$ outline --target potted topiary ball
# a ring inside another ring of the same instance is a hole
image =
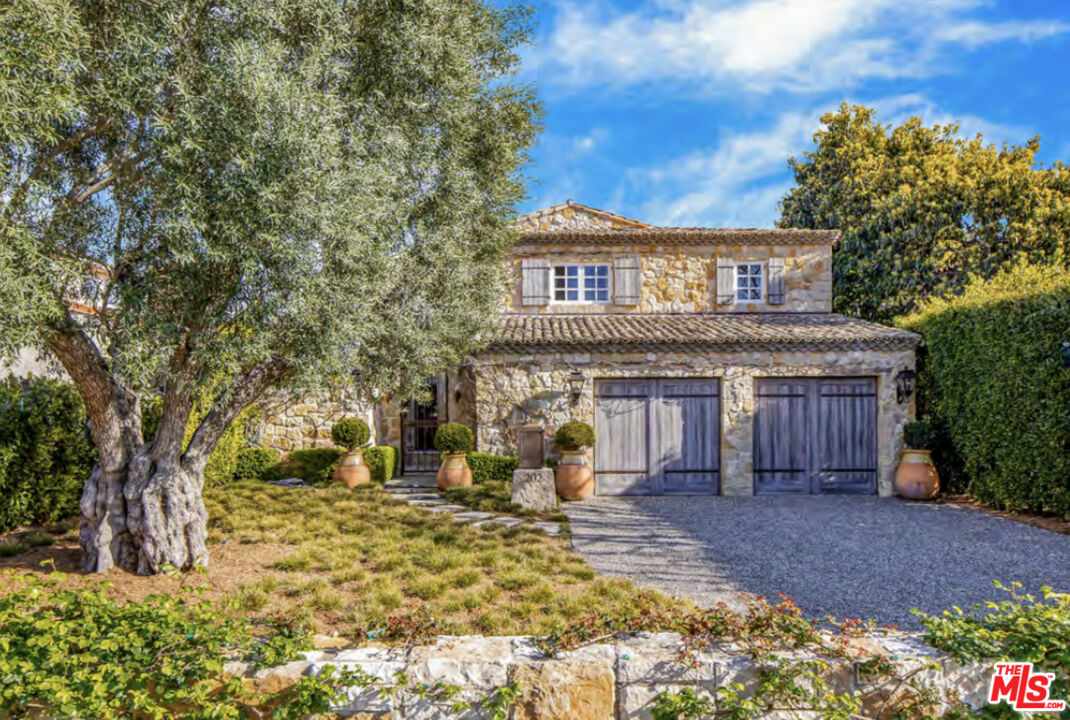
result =
[[[593,447],[595,440],[594,430],[589,424],[578,421],[568,421],[559,427],[555,435],[554,442],[560,453],[560,458],[555,475],[555,484],[558,494],[568,500],[582,500],[594,496],[594,473],[587,456],[587,448]]]
[[[434,448],[442,453],[442,462],[436,477],[439,489],[455,487],[472,487],[472,474],[466,459],[467,453],[473,449],[474,441],[473,433],[467,426],[457,423],[445,423],[437,427],[433,440]]]
[[[364,462],[362,448],[368,443],[370,436],[370,431],[368,426],[362,419],[350,417],[342,420],[332,426],[331,435],[334,442],[348,450],[342,456],[334,472],[334,481],[343,483],[350,489],[370,482],[370,470]]]
[[[907,423],[904,427],[904,442],[906,447],[902,452],[895,476],[894,487],[896,494],[906,499],[917,500],[931,500],[940,492],[940,480],[931,456],[931,451],[935,437],[935,430],[929,422],[922,420]]]

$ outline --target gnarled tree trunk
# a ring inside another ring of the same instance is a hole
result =
[[[81,500],[81,521],[80,540],[84,552],[83,563],[87,571],[105,571],[112,567],[119,567],[142,574],[154,574],[168,565],[180,570],[207,564],[207,516],[202,497],[203,473],[197,475],[183,468],[180,462],[152,462],[151,443],[136,449],[130,462],[98,465],[86,483]]]
[[[207,516],[202,496],[204,467],[213,448],[233,419],[285,373],[285,363],[268,359],[237,377],[221,393],[185,448],[183,440],[192,404],[192,372],[188,364],[189,344],[178,348],[172,358],[164,384],[161,417],[155,437],[149,442],[143,441],[139,401],[135,393],[110,374],[108,365],[88,336],[70,321],[45,337],[49,347],[63,365],[85,401],[88,423],[99,453],[99,462],[86,483],[80,503],[81,521],[80,538],[86,571],[103,572],[115,566],[142,574],[154,574],[169,565],[181,571],[207,564]]]

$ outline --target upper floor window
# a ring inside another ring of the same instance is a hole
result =
[[[762,301],[764,294],[764,280],[763,265],[759,263],[737,263],[736,268],[736,299],[742,301]]]
[[[553,297],[555,302],[609,303],[609,264],[560,264],[553,267]]]

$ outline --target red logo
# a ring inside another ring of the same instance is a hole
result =
[[[1050,688],[1055,676],[1051,673],[1033,672],[1033,665],[1029,662],[1016,662],[1004,663],[995,664],[995,671],[990,685],[988,702],[991,704],[1006,700],[1016,711],[1063,711],[1066,706],[1066,701],[1049,699]]]

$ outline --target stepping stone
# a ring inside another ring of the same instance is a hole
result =
[[[561,531],[561,526],[557,523],[535,521],[533,526],[541,530],[548,535],[555,537],[559,535]]]
[[[499,525],[511,528],[526,522],[524,519],[513,517],[503,516],[499,516],[473,523],[473,527],[486,527],[492,525]]]
[[[436,493],[414,493],[405,495],[408,500],[443,500],[442,496]]]
[[[444,505],[439,505],[423,506],[424,509],[430,512],[437,512],[435,513],[448,512],[454,513],[459,512],[463,512],[468,509],[464,506],[443,504]]]
[[[474,511],[455,513],[454,518],[459,521],[466,522],[481,521],[493,517],[493,514],[488,512]]]
[[[406,499],[407,505],[423,507],[445,505],[446,501],[441,498],[421,498],[417,499]]]

